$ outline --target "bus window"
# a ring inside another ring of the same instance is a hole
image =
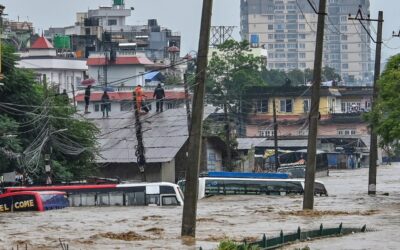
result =
[[[96,202],[95,204],[95,193],[82,193],[81,196],[81,204],[79,205],[84,206],[95,206]]]
[[[69,199],[70,205],[74,207],[81,206],[81,199],[80,194],[71,194],[69,197]]]
[[[159,201],[160,195],[158,194],[150,194],[146,195],[146,204],[149,205],[160,205]]]
[[[162,206],[174,206],[179,205],[178,201],[175,195],[161,195],[162,202]]]
[[[174,194],[175,192],[174,188],[171,186],[166,186],[162,185],[161,187],[160,185],[160,194]]]
[[[97,197],[97,205],[101,206],[105,206],[110,205],[110,197],[109,193],[99,193]]]
[[[145,205],[145,198],[144,191],[142,192],[132,192],[126,193],[126,205],[129,206],[136,206]]]
[[[123,205],[123,193],[121,192],[114,192],[110,193],[110,205],[115,205],[119,206]]]

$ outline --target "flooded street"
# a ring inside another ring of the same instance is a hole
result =
[[[302,213],[302,196],[219,196],[201,200],[198,205],[197,238],[195,242],[189,240],[181,239],[180,234],[182,207],[116,207],[70,208],[41,213],[34,212],[0,214],[0,249],[9,249],[28,244],[28,249],[61,249],[59,239],[69,245],[69,249],[195,249],[201,246],[204,249],[215,249],[219,241],[227,237],[236,240],[249,240],[260,239],[264,232],[269,237],[276,237],[281,229],[285,232],[294,232],[298,226],[305,230],[317,229],[322,222],[325,227],[337,227],[342,221],[344,227],[360,227],[364,225],[377,231],[347,236],[323,239],[289,246],[284,249],[292,249],[307,245],[312,249],[399,249],[400,223],[400,164],[389,166],[378,167],[377,194],[374,198],[367,195],[368,169],[346,170],[331,170],[331,176],[318,179],[324,182],[329,193],[329,197],[315,197],[315,213]]]

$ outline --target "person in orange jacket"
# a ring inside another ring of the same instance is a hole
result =
[[[136,98],[136,104],[139,112],[141,111],[142,107],[143,98],[145,97],[144,93],[140,84],[139,85],[138,84],[134,90],[134,91]]]

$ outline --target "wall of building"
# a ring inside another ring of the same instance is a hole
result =
[[[128,78],[134,76],[138,76],[125,81],[123,86],[135,86],[139,84],[143,86],[144,84],[144,78],[142,74],[146,71],[144,65],[107,65],[107,81],[110,82],[119,80],[124,78]],[[88,71],[89,77],[95,79],[98,84],[104,82],[104,66],[90,66]],[[120,82],[116,85],[120,86],[122,82]]]
[[[100,177],[115,178],[120,178],[121,180],[132,181],[141,181],[141,175],[138,168],[136,163],[111,163],[99,168],[99,173]],[[146,164],[145,168],[146,178],[146,182],[158,182],[162,181],[161,168],[159,163],[155,163],[153,164]]]
[[[161,180],[163,181],[175,183],[175,161],[174,159],[168,162],[161,163]]]

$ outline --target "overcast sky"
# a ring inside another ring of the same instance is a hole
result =
[[[147,23],[147,19],[158,19],[159,25],[181,32],[182,40],[181,50],[183,54],[192,50],[197,50],[200,25],[200,17],[202,4],[202,0],[125,0],[125,6],[135,8],[127,23],[133,25]],[[9,18],[17,20],[18,16],[21,22],[27,20],[32,21],[37,32],[50,27],[62,27],[72,25],[75,21],[75,13],[85,11],[89,8],[96,8],[100,5],[110,5],[113,0],[0,0],[0,3],[6,6],[5,14],[6,12]],[[400,28],[399,14],[400,8],[400,0],[370,0],[371,6],[371,18],[377,18],[379,9],[384,12],[384,43],[382,54],[383,59],[395,54],[400,53],[400,38],[396,37],[392,39],[392,31],[398,32]],[[239,38],[240,12],[240,0],[214,0],[213,11],[212,25],[219,25],[236,26],[235,38]],[[375,44],[371,46],[375,49]]]

